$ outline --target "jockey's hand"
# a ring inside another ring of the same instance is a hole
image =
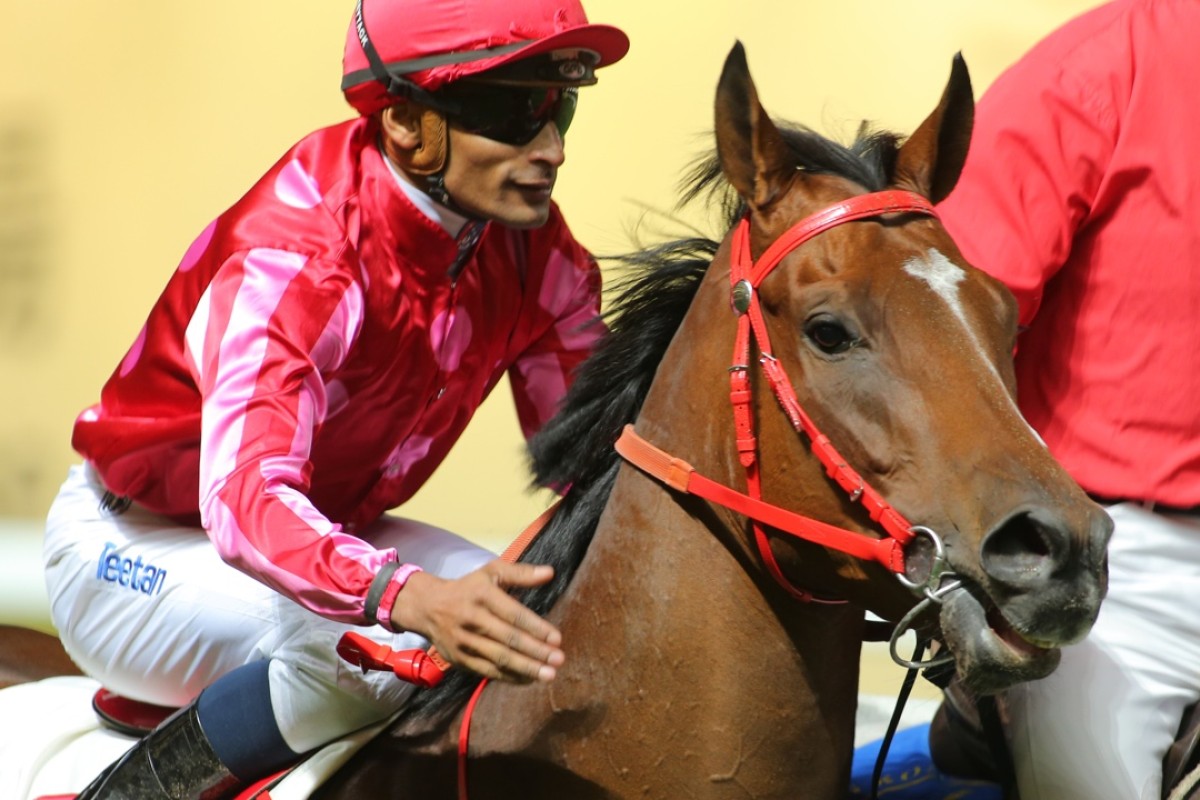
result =
[[[509,587],[535,587],[549,582],[555,573],[551,566],[494,561],[458,579],[448,580],[426,572],[413,573],[397,597],[391,617],[394,626],[419,633],[429,639],[448,661],[489,678],[521,683],[553,680],[564,659],[559,630],[524,606],[504,590]]]

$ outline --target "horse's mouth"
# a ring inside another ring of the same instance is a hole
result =
[[[989,601],[986,605],[985,618],[989,629],[1004,644],[1011,650],[1019,654],[1023,654],[1031,658],[1035,658],[1046,651],[1058,649],[1054,643],[1036,639],[1021,633],[1007,620],[999,609]]]
[[[940,619],[943,636],[956,661],[959,675],[968,688],[980,695],[995,693],[1018,683],[1045,677],[1057,667],[1062,654],[1056,643],[1041,640],[1022,631],[1003,615],[1002,611],[974,584],[965,581],[963,589],[949,593],[944,599]]]

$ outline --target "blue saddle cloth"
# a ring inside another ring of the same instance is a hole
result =
[[[960,779],[941,773],[933,763],[928,746],[929,725],[925,723],[898,731],[892,742],[879,784],[878,797],[882,800],[1002,800],[1001,788],[994,783]],[[856,749],[853,758],[849,798],[871,798],[871,781],[882,740],[875,740]]]

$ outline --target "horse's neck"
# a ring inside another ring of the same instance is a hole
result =
[[[579,613],[579,604],[592,609],[590,613],[626,619],[632,624],[619,626],[630,647],[658,647],[667,633],[677,631],[688,640],[680,649],[730,652],[729,661],[768,657],[772,648],[790,652],[807,648],[809,635],[832,620],[848,628],[844,638],[853,644],[861,611],[798,602],[788,597],[766,573],[756,555],[740,545],[747,533],[727,527],[736,517],[697,498],[681,496],[633,469],[626,469],[616,482],[610,503],[568,596],[572,615]],[[655,632],[656,643],[644,640],[642,628]],[[825,632],[835,638],[841,638],[841,629]],[[600,601],[606,610],[594,609],[594,601]]]
[[[822,784],[843,781],[852,743],[860,613],[845,608],[803,607],[775,592],[765,595],[762,580],[748,571],[745,559],[703,523],[720,524],[700,507],[684,508],[668,491],[629,469],[620,477],[587,559],[556,612],[571,665],[549,689],[550,708],[575,711],[614,732],[647,732],[640,751],[617,736],[564,736],[560,757],[575,771],[605,775],[611,763],[626,763],[628,772],[617,784],[628,789],[642,780],[662,785],[664,770],[690,785],[709,786],[721,775],[736,775],[741,765],[761,783],[750,792],[755,796],[795,795],[797,785],[813,787],[800,796],[824,798]],[[651,747],[649,741],[666,735],[671,743]]]
[[[852,747],[861,613],[851,608],[799,604],[772,583],[747,540],[743,521],[698,499],[680,496],[627,465],[618,477],[584,561],[550,618],[561,628],[568,661],[554,682],[531,691],[497,687],[487,700],[493,727],[481,733],[479,746],[548,762],[568,770],[609,796],[772,797],[840,798],[844,794]],[[639,431],[654,443],[691,462],[711,478],[733,486],[745,482],[737,461],[726,457],[733,440],[727,371],[733,338],[725,291],[709,286],[702,290],[664,357],[638,422]]]
[[[485,694],[471,749],[498,765],[544,765],[536,774],[572,774],[588,791],[572,790],[575,797],[804,797],[813,800],[840,800],[847,784],[853,736],[861,613],[849,606],[800,605],[772,583],[751,554],[736,545],[728,516],[693,498],[681,498],[630,466],[618,478],[583,564],[549,617],[561,628],[567,660],[553,683],[524,688],[495,684]],[[528,798],[563,796],[529,789]]]

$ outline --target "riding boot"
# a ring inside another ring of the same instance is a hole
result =
[[[200,725],[197,704],[193,702],[167,719],[109,767],[77,796],[76,800],[216,800],[229,796],[244,785],[218,758]]]

